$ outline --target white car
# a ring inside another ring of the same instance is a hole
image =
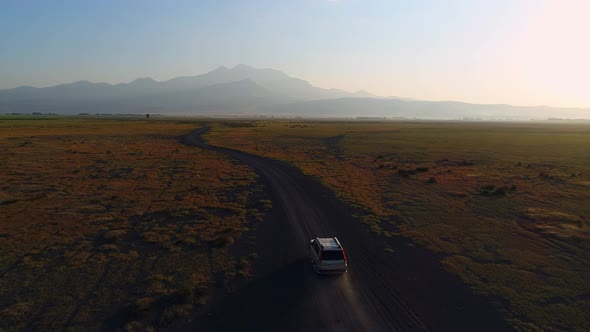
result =
[[[319,238],[319,237],[311,240],[309,244],[309,253],[314,271],[319,274],[330,273],[340,273],[347,272],[347,258],[344,249],[336,237],[326,238]]]

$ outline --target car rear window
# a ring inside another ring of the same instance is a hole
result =
[[[323,256],[322,260],[342,260],[344,259],[341,250],[327,250],[323,252]]]

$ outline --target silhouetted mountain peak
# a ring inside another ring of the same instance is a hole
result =
[[[150,85],[157,84],[158,82],[151,78],[147,77],[143,78],[138,78],[129,83],[129,84],[138,85]]]
[[[156,82],[155,80],[149,77],[143,77],[141,78],[137,78],[133,81],[131,82]]]
[[[360,97],[371,97],[369,98],[378,97],[374,95],[365,90],[359,90],[354,93],[355,96]]]
[[[477,118],[494,119],[504,119],[515,116],[521,119],[546,117],[585,118],[590,113],[589,109],[551,108],[546,106],[528,107],[517,107],[506,105],[483,105],[443,101],[424,101],[395,97],[379,97],[363,90],[352,93],[343,90],[319,88],[302,79],[296,78],[274,69],[258,69],[243,63],[230,68],[222,66],[201,75],[181,77],[161,82],[148,78],[139,78],[127,83],[115,84],[81,81],[44,88],[24,87],[0,90],[0,112],[57,112],[70,114],[78,112],[131,112],[144,113],[148,111],[176,114],[222,113],[279,114],[293,116],[332,117],[347,117],[364,116],[445,119]]]
[[[286,74],[278,70],[266,68],[259,69],[248,65],[243,64],[239,64],[234,67],[228,70],[226,74],[235,80],[239,80],[248,78],[257,83],[262,83],[270,81],[289,79],[291,78]]]
[[[130,83],[129,82],[128,86],[133,87],[154,87],[158,85],[158,82],[156,81],[150,77],[140,77],[142,78],[137,78]]]
[[[59,85],[57,86],[90,86],[95,84],[87,80],[81,80],[72,83],[68,83]]]
[[[244,64],[238,64],[232,69],[235,70],[257,70],[257,69],[251,66]]]

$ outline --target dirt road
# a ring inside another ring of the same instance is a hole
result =
[[[426,250],[415,247],[402,238],[384,240],[367,231],[363,224],[353,217],[352,209],[314,179],[303,174],[297,169],[285,163],[231,149],[210,146],[201,141],[200,135],[208,129],[202,128],[183,137],[183,143],[223,153],[251,167],[260,175],[272,198],[273,207],[269,215],[256,231],[257,260],[256,275],[252,281],[224,298],[218,299],[207,314],[195,320],[194,328],[199,330],[308,331],[319,329],[333,331],[410,331],[433,330],[482,330],[499,331],[508,329],[496,309],[483,298],[475,295],[458,279],[442,269],[438,258]],[[345,248],[349,263],[349,273],[336,277],[317,276],[313,273],[307,257],[307,245],[310,239],[317,236],[337,236]]]

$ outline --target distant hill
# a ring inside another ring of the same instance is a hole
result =
[[[272,69],[257,69],[244,64],[232,68],[220,67],[202,75],[181,77],[165,81],[156,81],[150,78],[139,78],[129,83],[113,84],[82,81],[42,88],[24,86],[12,89],[0,90],[0,113],[31,113],[35,112],[65,114],[92,113],[142,113],[212,115],[216,114],[294,116],[311,117],[394,117],[436,119],[501,119],[590,118],[590,109],[555,108],[546,106],[532,107],[520,107],[508,105],[486,105],[447,101],[424,101],[394,97],[379,97],[363,91],[353,93],[340,90],[319,88],[302,79],[291,77],[280,71]]]
[[[424,101],[404,99],[358,98],[338,98],[340,99],[316,100],[285,104],[273,107],[272,113],[284,116],[320,117],[375,117],[421,119],[455,119],[478,120],[515,120],[546,119],[550,118],[555,114],[564,114],[563,118],[576,119],[590,119],[590,109],[574,108],[561,108],[542,106],[535,107],[498,104],[474,104],[450,101]]]

